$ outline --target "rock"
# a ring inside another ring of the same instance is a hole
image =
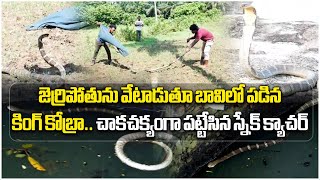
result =
[[[304,167],[306,167],[310,166],[310,162],[305,162],[303,163]]]

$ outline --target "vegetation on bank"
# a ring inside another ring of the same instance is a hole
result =
[[[83,17],[89,24],[94,25],[96,21],[103,22],[107,24],[116,24],[121,26],[118,30],[118,37],[125,41],[134,41],[136,37],[135,29],[133,24],[136,20],[137,16],[141,16],[145,26],[143,35],[145,38],[157,35],[164,35],[169,33],[182,31],[188,28],[192,23],[197,23],[214,22],[220,19],[224,8],[223,3],[219,2],[157,2],[155,11],[155,6],[154,2],[101,2],[88,2],[84,3],[81,3]],[[154,16],[157,11],[157,18]]]

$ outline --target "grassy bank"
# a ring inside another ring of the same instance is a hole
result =
[[[125,41],[121,36],[121,31],[126,27],[123,25],[119,25],[115,36],[130,52],[129,58],[124,58],[118,54],[117,55],[112,47],[111,50],[114,58],[119,59],[126,59],[127,62],[137,63],[137,61],[146,63],[154,61],[155,59],[162,60],[168,59],[172,60],[184,52],[184,49],[187,45],[186,38],[193,36],[189,29],[177,32],[171,32],[167,34],[152,35],[149,31],[149,27],[147,26],[143,28],[143,37],[141,42],[133,41]],[[84,59],[88,59],[92,58],[94,48],[94,44],[96,39],[99,32],[99,27],[93,27],[82,30],[82,39],[86,42],[83,46],[82,56]],[[214,33],[215,38],[219,40],[215,42],[215,47],[222,46],[223,40],[228,38],[225,28],[225,23],[222,18],[220,21],[199,24],[199,26],[207,29]],[[199,54],[198,50],[202,47],[202,43],[201,40],[189,54],[193,57],[197,57],[196,54]],[[103,48],[102,49],[98,56],[98,59],[105,59],[106,55]]]

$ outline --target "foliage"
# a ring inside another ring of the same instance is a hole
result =
[[[177,1],[179,2],[159,2],[158,5],[158,9],[160,10],[161,14],[160,14],[163,18],[168,19],[170,16],[174,8],[185,3],[186,2]]]
[[[124,41],[135,41],[137,36],[136,37],[136,32],[134,28],[135,27],[125,26],[124,28],[120,28],[118,31],[117,35],[116,35],[118,39],[120,39]]]
[[[154,16],[154,9],[153,2],[115,2],[113,3],[99,2],[87,3],[82,6],[82,12],[86,20],[91,24],[95,24],[96,21],[103,22],[109,24],[111,23],[119,25],[126,25],[126,27],[118,30],[121,38],[126,41],[131,41],[136,39],[136,33],[133,25],[138,15],[141,16],[145,26],[147,27],[149,35],[166,34],[170,32],[175,32],[187,29],[191,24],[217,20],[222,14],[221,7],[222,7],[221,3],[213,2],[157,2],[157,10],[160,15],[157,22],[153,17],[147,17],[150,16]]]
[[[174,28],[171,24],[170,21],[161,19],[159,19],[159,20],[150,26],[148,30],[151,35],[163,34],[167,34],[168,32],[173,31],[173,27]]]
[[[152,17],[142,17],[142,19],[144,23],[144,25],[148,26],[153,24],[155,21],[156,20]]]
[[[151,24],[150,28],[149,29],[149,33],[152,35],[162,34],[166,34],[170,32],[175,32],[184,30],[189,28],[190,25],[195,23],[196,24],[204,22],[212,21],[216,21],[220,18],[222,14],[221,10],[218,9],[205,3],[193,2],[195,3],[189,3],[179,4],[169,12],[172,14],[170,15],[169,19],[161,18],[158,22]]]
[[[41,171],[46,171],[46,169],[36,160],[30,156],[29,157],[29,154],[27,158],[29,162],[36,170]]]
[[[193,3],[188,3],[178,6],[177,7],[173,9],[172,14],[169,16],[172,18],[174,18],[186,16],[195,15],[204,13],[207,9],[206,8],[206,4],[204,3],[199,2],[195,2]]]
[[[218,9],[213,9],[211,10],[206,12],[206,16],[209,18],[212,18],[210,20],[216,21],[217,20],[222,17],[222,11]]]
[[[82,13],[86,21],[90,23],[91,24],[95,24],[96,21],[100,22],[104,22],[112,24],[117,24],[121,22],[124,18],[128,18],[125,13],[123,13],[120,7],[112,5],[111,3],[99,3],[97,4],[92,4],[94,5],[89,4],[82,7]]]
[[[34,147],[33,146],[32,144],[23,144],[22,147],[23,149],[5,148],[3,148],[7,150],[6,153],[9,156],[13,154],[14,154],[16,158],[22,158],[27,157],[28,162],[29,162],[32,167],[39,171],[46,171],[46,168],[40,164],[37,160],[30,156],[30,154],[29,150]]]
[[[152,5],[150,3],[142,2],[129,2],[131,3],[125,2],[118,2],[118,4],[123,11],[125,12],[129,12],[133,14],[138,14],[145,15],[146,13],[146,9],[150,8]]]
[[[118,5],[117,4],[105,3],[100,3],[92,5],[88,4],[87,4],[81,7],[81,13],[84,18],[84,20],[88,22],[89,24],[94,25],[96,21],[100,22],[104,22],[107,24],[126,24],[124,25],[131,24],[135,21],[138,15],[138,14],[134,12],[128,13],[124,10]]]
[[[146,10],[146,16],[149,17],[155,17],[155,12],[154,8],[155,10],[154,6],[151,6],[150,8]],[[160,15],[161,13],[161,12],[157,7],[157,15]]]

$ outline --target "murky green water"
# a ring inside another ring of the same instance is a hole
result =
[[[307,178],[311,177],[315,178],[318,177],[318,112],[317,108],[311,108],[305,112],[309,113],[309,121],[314,120],[314,136],[308,142],[284,142],[268,148],[267,149],[251,151],[240,154],[222,163],[211,169],[206,169],[197,175],[199,177],[228,177],[233,178],[238,177],[245,178],[243,177],[262,178],[266,177],[269,178],[286,178],[303,177]],[[291,136],[300,136],[305,134],[303,133],[296,135],[291,135],[290,140],[297,138]]]
[[[34,157],[46,166],[48,170],[47,172],[41,172],[34,169],[28,162],[26,158],[17,158],[12,155],[8,156],[3,153],[3,169],[2,171],[3,177],[13,177],[20,178],[25,177],[29,178],[36,177],[54,177],[58,178],[63,177],[139,177],[166,177],[169,175],[165,171],[147,172],[134,169],[127,166],[120,161],[114,154],[114,142],[96,142],[43,142],[39,143],[32,143],[37,149],[33,151]],[[317,177],[318,171],[318,135],[316,130],[314,137],[309,142],[297,143],[283,143],[263,150],[247,152],[234,157],[220,164],[213,169],[205,169],[201,172],[197,174],[197,177],[276,177]],[[143,163],[153,163],[160,162],[163,154],[162,150],[157,146],[146,143],[130,143],[125,150],[131,158]],[[8,133],[8,116],[7,111],[3,108],[3,141],[2,143],[4,148],[20,148],[23,143],[18,143],[11,140]],[[313,118],[318,121],[318,112],[315,112]],[[312,114],[312,108],[307,112]],[[26,170],[22,168],[22,165],[26,166]]]

